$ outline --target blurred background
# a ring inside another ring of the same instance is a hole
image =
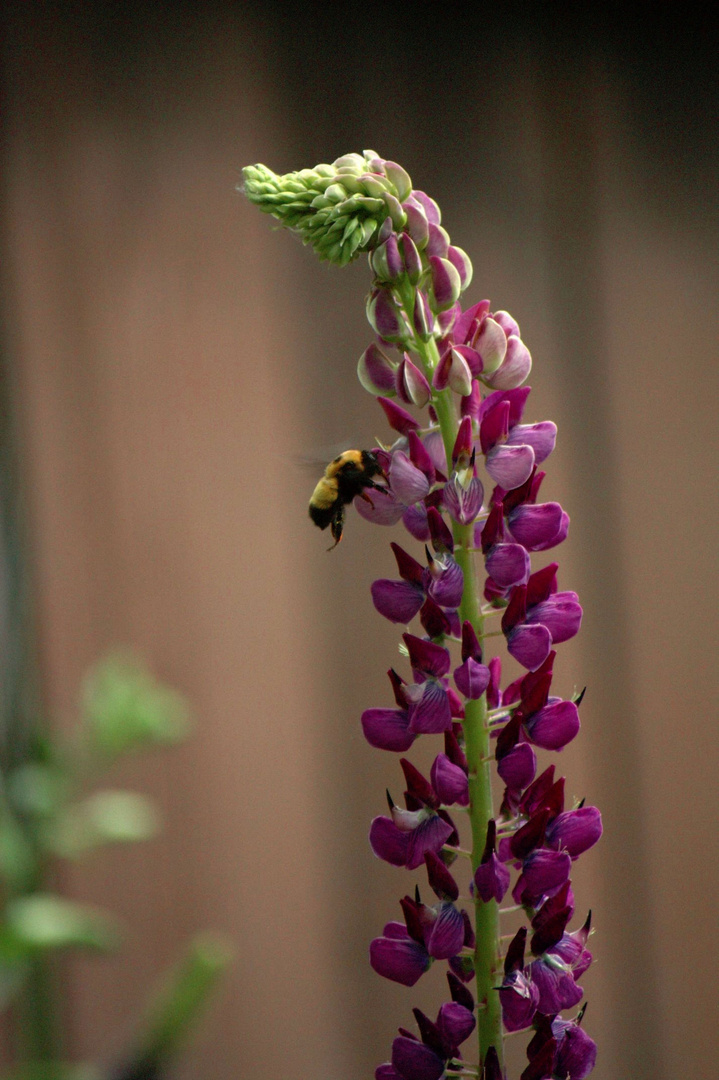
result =
[[[330,269],[243,200],[236,190],[243,165],[262,161],[280,174],[368,147],[401,163],[440,204],[450,234],[474,259],[470,303],[485,296],[517,317],[534,359],[529,421],[553,418],[561,432],[542,495],[562,502],[573,522],[560,553],[560,588],[577,588],[586,609],[583,632],[560,650],[555,686],[564,696],[587,683],[582,735],[559,761],[570,794],[602,808],[606,835],[577,868],[577,910],[593,909],[595,964],[585,977],[588,1030],[600,1045],[596,1080],[716,1076],[717,727],[709,711],[715,700],[716,500],[719,88],[711,25],[673,4],[583,10],[480,4],[464,15],[417,9],[238,4],[28,3],[4,5],[2,371],[5,490],[22,538],[23,615],[45,714],[61,727],[72,723],[85,668],[112,645],[131,645],[191,700],[197,728],[187,745],[124,765],[121,782],[159,798],[168,826],[159,840],[91,860],[60,883],[68,894],[111,907],[129,923],[121,954],[69,964],[65,1014],[74,1055],[112,1061],[131,1030],[146,992],[189,934],[204,927],[225,931],[236,942],[237,961],[175,1076],[216,1080],[263,1075],[367,1078],[416,1004],[436,1010],[443,990],[439,969],[412,991],[384,982],[368,968],[367,944],[398,911],[407,876],[374,859],[366,841],[369,819],[384,810],[384,787],[402,791],[397,761],[365,746],[358,721],[363,708],[389,703],[386,669],[396,661],[397,634],[371,607],[370,581],[394,573],[389,533],[351,515],[342,547],[331,554],[305,514],[317,473],[301,463],[389,435],[381,411],[355,380],[356,360],[372,337],[364,317],[367,262]],[[5,671],[16,646],[17,585],[14,548],[0,580]]]

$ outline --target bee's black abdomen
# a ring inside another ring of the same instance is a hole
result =
[[[310,503],[309,508],[309,515],[314,524],[324,531],[331,523],[336,514],[336,506],[324,507],[319,507]]]

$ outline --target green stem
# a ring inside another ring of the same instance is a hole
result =
[[[474,955],[480,1064],[484,1061],[488,1048],[494,1045],[501,1067],[503,1063],[503,1037],[500,999],[495,988],[500,980],[499,918],[497,901],[492,900],[486,903],[475,893],[475,917],[476,945]],[[469,817],[472,833],[472,849],[471,860],[473,872],[479,866],[486,840],[488,821],[494,817],[491,786],[489,720],[485,693],[480,699],[466,701],[463,725],[466,755],[469,768]],[[464,574],[464,586],[459,619],[472,623],[480,643],[484,638],[484,617],[481,612],[479,582],[473,556],[473,525],[464,526],[454,523],[455,557]],[[432,401],[438,419],[449,467],[459,427],[454,398],[449,389],[434,394]],[[415,334],[414,345],[429,380],[439,360],[439,353],[434,339],[424,342]],[[399,291],[399,297],[411,327],[415,291],[405,284]]]

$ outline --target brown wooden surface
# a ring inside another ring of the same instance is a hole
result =
[[[595,966],[583,979],[590,1002],[586,1025],[601,1046],[597,1080],[712,1076],[716,1062],[714,897],[716,893],[716,726],[710,716],[714,671],[711,437],[716,414],[717,305],[716,232],[706,206],[660,201],[656,185],[663,158],[636,137],[626,83],[616,71],[567,63],[564,82],[538,63],[514,61],[510,88],[499,79],[500,61],[462,113],[462,164],[437,159],[404,108],[396,131],[369,109],[354,122],[297,113],[292,75],[263,25],[213,17],[191,41],[148,52],[107,87],[104,66],[80,34],[68,41],[37,24],[20,30],[8,87],[4,263],[7,344],[15,386],[30,515],[46,704],[60,724],[70,722],[83,669],[111,644],[131,643],[192,700],[198,726],[186,747],[129,765],[121,778],[159,797],[168,823],[164,837],[136,850],[98,857],[67,881],[68,889],[128,917],[128,942],[118,958],[73,964],[66,1011],[75,1053],[112,1058],[155,977],[196,928],[217,928],[236,941],[236,966],[177,1077],[365,1077],[387,1053],[392,1035],[414,1004],[436,1002],[441,982],[435,971],[414,992],[382,983],[366,965],[366,944],[397,911],[406,880],[372,858],[366,843],[367,821],[382,810],[385,785],[400,789],[396,762],[365,747],[357,725],[361,709],[386,701],[384,670],[395,660],[396,634],[370,608],[368,582],[393,571],[385,533],[351,517],[341,549],[330,556],[304,515],[314,477],[296,459],[385,432],[377,408],[354,381],[355,360],[369,338],[362,310],[367,268],[326,269],[234,193],[242,164],[260,160],[282,171],[372,143],[404,164],[442,203],[450,232],[475,259],[471,300],[485,295],[517,316],[535,360],[531,419],[556,418],[561,434],[544,489],[573,516],[570,540],[559,553],[562,588],[577,587],[587,607],[583,635],[560,650],[559,690],[588,684],[581,738],[560,759],[570,792],[602,807],[607,835],[577,873],[578,909],[595,908]]]

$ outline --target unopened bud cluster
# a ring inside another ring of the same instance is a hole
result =
[[[532,1029],[522,1080],[584,1080],[594,1066],[596,1047],[582,1026],[584,1008],[567,1019],[562,1013],[576,1008],[584,995],[578,981],[593,959],[586,947],[591,922],[569,931],[575,908],[570,878],[573,863],[602,835],[601,815],[582,802],[565,806],[564,777],[556,777],[553,762],[540,769],[539,755],[559,751],[578,734],[580,694],[566,700],[551,693],[557,646],[577,634],[583,613],[576,592],[559,590],[557,562],[532,570],[532,555],[556,548],[567,536],[570,518],[557,502],[538,502],[544,463],[554,449],[558,429],[552,421],[524,423],[531,358],[513,317],[482,300],[463,309],[459,298],[471,279],[471,261],[442,228],[439,207],[398,166],[369,152],[340,158],[332,165],[278,177],[261,167],[245,170],[247,195],[309,241],[321,257],[343,264],[367,249],[373,278],[367,301],[367,317],[376,334],[358,361],[359,382],[377,398],[394,436],[374,451],[388,482],[354,503],[360,515],[377,525],[402,525],[424,548],[415,555],[392,542],[399,577],[374,580],[370,591],[377,612],[402,628],[400,647],[410,672],[388,671],[394,705],[366,709],[360,718],[365,739],[375,748],[405,756],[419,736],[440,741],[428,778],[401,755],[404,806],[388,794],[388,812],[373,819],[369,837],[374,854],[394,866],[424,873],[435,903],[422,898],[419,884],[400,901],[402,921],[389,921],[370,947],[370,965],[383,977],[412,987],[435,962],[447,963],[449,996],[434,1020],[415,1008],[416,1031],[400,1027],[389,1062],[377,1067],[376,1080],[433,1080],[461,1075],[486,1080],[504,1080],[503,1034]],[[500,657],[485,657],[486,620],[524,673],[502,688]],[[500,904],[508,893],[525,920],[514,936],[500,933]],[[468,1065],[459,1047],[478,1029],[479,1062]],[[471,850],[464,850],[456,816],[466,812],[471,832]],[[490,761],[503,794],[497,810],[492,803]],[[467,855],[465,880],[454,872]],[[480,558],[485,571],[483,586],[476,575]]]

